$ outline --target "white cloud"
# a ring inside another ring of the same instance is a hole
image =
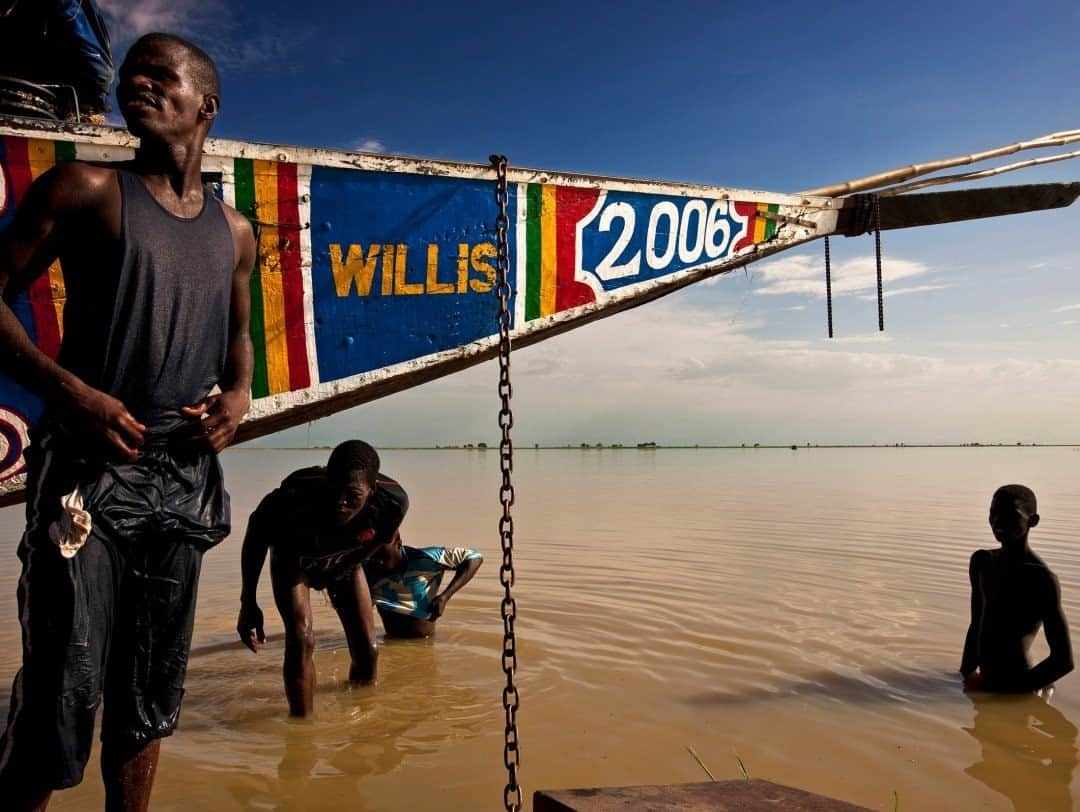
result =
[[[824,264],[820,258],[807,256],[791,256],[757,264],[754,269],[760,276],[762,283],[755,289],[755,293],[768,295],[801,294],[824,298],[825,294]],[[866,256],[833,263],[832,270],[832,291],[834,296],[858,294],[876,290],[876,264],[874,256]],[[924,263],[894,258],[887,258],[883,264],[883,281],[887,290],[891,283],[924,275],[930,270]]]
[[[291,26],[286,37],[270,22],[259,17],[249,20],[240,20],[240,5],[232,0],[100,0],[99,5],[108,22],[114,51],[114,60],[119,64],[130,44],[141,35],[152,32],[165,32],[189,38],[211,55],[219,68],[247,68],[258,65],[273,64],[277,70],[290,70],[290,57],[297,52],[312,35],[312,28]]]
[[[889,335],[880,331],[875,333],[860,334],[848,336],[835,337],[828,342],[831,344],[880,344],[891,343],[894,339]]]
[[[113,39],[119,42],[125,42],[147,33],[157,31],[182,34],[196,30],[208,21],[211,15],[207,8],[208,4],[200,0],[99,0],[98,4],[107,19]],[[227,5],[222,1],[221,6]]]
[[[935,284],[927,284],[893,289],[886,285],[884,288],[884,294],[886,299],[900,296],[952,288],[956,286],[951,283],[937,283]],[[876,300],[876,291],[871,294],[860,294],[858,298],[866,300]]]
[[[377,138],[369,137],[364,137],[354,142],[349,148],[354,151],[374,153],[382,153],[386,151],[386,147],[383,141]]]

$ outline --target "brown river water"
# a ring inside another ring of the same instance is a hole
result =
[[[990,495],[998,484],[1019,481],[1035,489],[1043,521],[1031,534],[1032,545],[1061,578],[1065,611],[1075,627],[1080,617],[1080,449],[1015,447],[954,449],[646,450],[521,450],[516,457],[515,554],[519,608],[522,776],[528,789],[698,781],[707,779],[689,747],[719,780],[750,774],[883,810],[1072,810],[1080,804],[1076,775],[1080,680],[1075,673],[1060,681],[1052,698],[968,698],[955,675],[968,616],[967,558],[975,548],[996,546],[985,522]],[[327,451],[232,450],[223,456],[237,532],[205,558],[181,730],[165,743],[152,806],[156,810],[484,810],[501,808],[504,770],[498,534],[498,457],[494,451],[385,450],[383,468],[404,483],[413,504],[402,531],[408,544],[478,547],[488,560],[472,584],[451,601],[434,640],[385,643],[376,688],[349,689],[345,639],[329,603],[316,597],[318,715],[305,721],[289,721],[280,682],[281,630],[264,573],[262,600],[271,641],[256,657],[235,641],[240,542],[247,515],[261,496],[294,468],[325,461]],[[20,659],[14,595],[22,508],[0,510],[0,548],[9,565],[0,569],[0,712],[6,716],[10,682]],[[82,786],[55,796],[52,809],[101,809],[104,793],[93,767]]]

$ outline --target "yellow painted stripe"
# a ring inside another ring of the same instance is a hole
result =
[[[270,395],[289,391],[288,352],[279,242],[279,228],[264,224],[276,222],[278,215],[278,193],[277,164],[271,161],[255,160],[253,164],[257,221],[261,221],[259,243],[259,258],[263,308],[268,386]]]
[[[767,222],[764,218],[756,217],[755,220],[753,243],[757,244],[765,241],[765,237]],[[757,211],[768,211],[768,204],[762,203],[757,204]]]
[[[556,187],[552,185],[543,185],[542,190],[541,213],[541,243],[542,247],[541,262],[540,316],[550,315],[556,312],[557,247],[556,232]]]
[[[32,179],[35,180],[55,165],[55,147],[53,142],[31,138],[28,142],[28,157]],[[66,298],[66,291],[61,266],[58,260],[54,260],[48,268],[48,274],[52,304],[56,314],[59,336],[63,338],[63,311]]]

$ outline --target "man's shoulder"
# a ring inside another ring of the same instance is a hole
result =
[[[48,170],[36,181],[35,185],[46,188],[48,197],[56,208],[69,210],[91,208],[110,195],[119,194],[119,186],[117,181],[118,167],[75,160],[61,162]]]
[[[254,240],[254,231],[251,222],[248,217],[232,206],[218,199],[220,206],[233,234],[240,239],[249,239]]]
[[[290,491],[314,491],[325,487],[327,482],[326,475],[326,468],[322,466],[311,466],[291,472],[281,483],[279,490]]]

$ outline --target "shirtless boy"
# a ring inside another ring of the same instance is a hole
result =
[[[964,645],[961,668],[965,689],[1009,693],[1033,692],[1046,687],[1074,669],[1068,626],[1061,607],[1058,579],[1028,545],[1028,534],[1039,522],[1035,494],[1025,486],[1013,484],[1001,487],[993,495],[989,515],[990,526],[1001,548],[997,550],[978,550],[971,556],[969,568],[971,587],[971,621]],[[1029,665],[1028,650],[1041,625],[1051,652],[1044,660],[1033,667]]]

